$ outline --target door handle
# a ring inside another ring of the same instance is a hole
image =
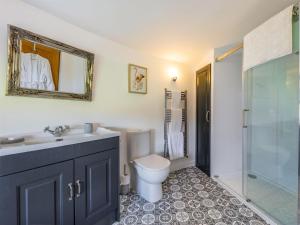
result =
[[[244,109],[243,112],[243,128],[248,128],[248,125],[246,123],[246,116],[247,112],[251,111],[248,109]]]
[[[76,196],[78,199],[80,197],[81,193],[81,184],[80,180],[78,180],[75,182],[77,191]]]
[[[71,201],[73,200],[74,194],[73,183],[69,183],[68,185],[69,189],[69,196],[68,200]]]
[[[206,112],[205,118],[206,120],[206,122],[210,122],[209,116],[210,112],[208,109]]]

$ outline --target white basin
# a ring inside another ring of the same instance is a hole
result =
[[[48,138],[41,137],[27,136],[23,142],[8,144],[4,144],[0,145],[0,150],[2,146],[3,150],[5,148],[11,148],[21,146],[37,145],[40,144],[50,143],[62,141],[64,140],[61,138],[50,137]]]
[[[80,139],[92,137],[96,137],[98,135],[93,133],[92,134],[88,134],[82,133],[80,134],[67,134],[60,137],[44,137],[44,135],[39,135],[27,136],[23,142],[10,144],[0,145],[0,147],[10,148],[18,146],[26,146],[43,144],[60,142],[67,141],[75,140]]]
[[[75,139],[82,138],[93,137],[98,135],[94,133],[89,134],[84,133],[80,134],[74,134],[66,135],[58,138],[61,138],[65,140]]]
[[[26,141],[22,144],[27,145],[34,145],[41,144],[50,143],[63,141],[63,139],[61,138],[49,138],[45,139],[34,139],[24,140]]]
[[[96,132],[89,134],[83,133],[83,129],[74,129],[64,135],[60,137],[55,137],[47,133],[37,133],[21,135],[17,135],[20,137],[24,137],[25,138],[24,142],[12,144],[0,145],[0,156],[15,154],[30,151],[40,150],[57,147],[61,146],[74,144],[97,140],[118,136],[120,136],[120,133],[103,128],[98,128]]]

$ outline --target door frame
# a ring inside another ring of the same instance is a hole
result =
[[[209,89],[209,106],[208,104],[209,112],[209,132],[208,130],[209,136],[209,157],[208,155],[209,161],[209,169],[208,173],[210,177],[211,169],[211,127],[212,109],[211,111],[212,99],[212,90],[211,86],[212,74],[212,64],[210,63],[200,69],[196,71],[196,137],[195,144],[196,148],[195,152],[196,160],[196,166],[198,167],[198,144],[199,146],[198,137],[198,120],[199,122],[198,113],[198,91],[197,93],[198,85],[197,78],[198,74],[204,72],[206,70],[209,78],[208,82],[210,84],[208,85]]]

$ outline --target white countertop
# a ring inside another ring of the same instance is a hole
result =
[[[15,137],[25,137],[25,142],[14,144],[4,145],[0,145],[0,157],[10,155],[28,152],[41,150],[58,147],[70,145],[87,142],[110,138],[120,136],[120,132],[113,131],[103,128],[98,128],[96,132],[89,134],[84,134],[83,129],[71,129],[71,131],[60,137],[54,137],[50,134],[41,133],[32,133],[28,134],[12,135]],[[63,139],[60,141],[55,141],[58,139]]]

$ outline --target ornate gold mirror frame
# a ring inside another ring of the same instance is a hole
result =
[[[31,32],[8,24],[8,66],[7,85],[7,89],[6,96],[27,96],[45,98],[68,99],[87,101],[92,101],[93,66],[94,68],[94,54],[88,52],[48,38]],[[87,67],[85,83],[85,92],[86,93],[82,94],[59,92],[54,92],[42,90],[29,89],[20,87],[20,66],[21,40],[25,39],[36,43],[54,48],[70,54],[78,56],[87,59]]]

